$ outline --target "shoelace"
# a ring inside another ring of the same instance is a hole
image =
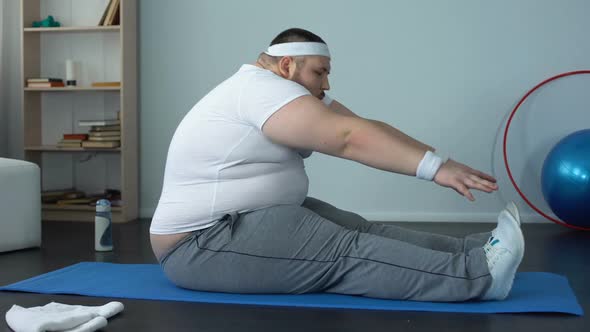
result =
[[[496,244],[500,242],[500,240],[494,238],[494,236],[491,236],[488,240],[488,241],[484,246],[483,248],[486,255],[486,259],[488,264],[488,267],[491,269],[496,263],[501,255],[500,255],[502,251],[505,251],[505,249],[500,247],[495,246]]]

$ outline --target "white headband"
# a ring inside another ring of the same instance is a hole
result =
[[[317,42],[290,42],[286,43],[271,45],[265,53],[271,56],[292,56],[315,55],[325,56],[330,58],[330,53],[328,48],[326,44]]]

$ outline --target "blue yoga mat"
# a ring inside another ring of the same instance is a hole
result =
[[[90,262],[83,262],[41,275],[0,288],[0,290],[52,294],[70,294],[101,297],[181,301],[197,302],[299,307],[334,308],[411,311],[461,312],[478,313],[547,312],[554,312],[583,315],[583,311],[565,277],[551,273],[535,272],[518,273],[510,296],[505,301],[492,301],[448,303],[385,300],[354,296],[330,294],[280,295],[261,295],[216,293],[195,291],[179,288],[166,279],[160,267],[155,264],[121,264]]]

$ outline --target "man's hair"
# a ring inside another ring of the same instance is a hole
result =
[[[280,33],[271,41],[270,46],[277,44],[292,42],[317,42],[327,44],[322,38],[315,34],[307,30],[299,28],[290,28]],[[261,53],[259,56],[259,59],[265,62],[276,64],[281,57],[270,56],[265,53]],[[294,57],[297,64],[302,64],[304,61],[304,57],[300,56]]]
[[[320,37],[310,31],[298,28],[291,28],[282,32],[275,37],[270,44],[270,46],[277,44],[292,42],[317,42],[321,43],[326,44],[324,40]]]

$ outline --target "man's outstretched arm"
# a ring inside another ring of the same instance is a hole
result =
[[[478,182],[484,182],[484,188],[479,190],[490,192],[498,189],[496,183],[496,179],[489,175],[471,168],[454,160],[448,160],[436,174],[434,181],[438,184],[445,187],[450,187],[473,202],[474,198],[468,188],[477,188]],[[429,151],[436,151],[434,148],[416,140],[393,127],[385,123],[379,121],[367,119],[384,128],[394,135],[407,142]],[[355,117],[360,117],[335,99],[329,105],[330,109],[340,114]]]
[[[270,117],[263,126],[263,133],[274,142],[295,148],[312,150],[342,158],[356,161],[374,168],[407,175],[415,176],[419,164],[430,147],[415,140],[386,124],[349,115],[344,115],[332,110],[326,106],[317,98],[310,96],[304,96],[296,99],[284,106]],[[488,192],[495,190],[495,180],[490,176],[455,162],[446,162],[436,175],[435,181],[440,185],[451,187],[461,194],[472,200],[471,188]]]

